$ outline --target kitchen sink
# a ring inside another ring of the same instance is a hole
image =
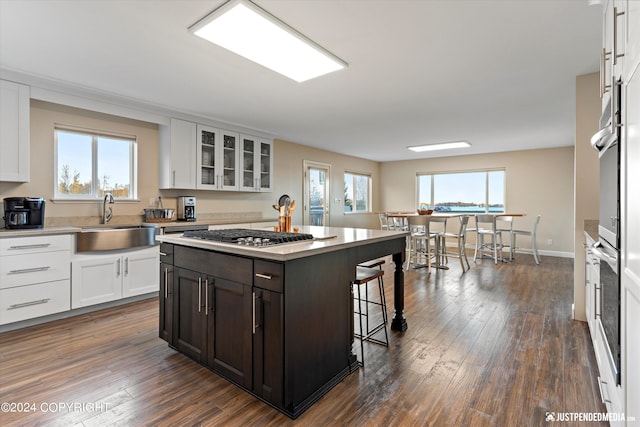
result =
[[[98,225],[83,228],[80,232],[76,233],[76,251],[81,252],[102,251],[124,249],[146,246],[152,246],[156,244],[155,237],[158,228],[138,225]]]

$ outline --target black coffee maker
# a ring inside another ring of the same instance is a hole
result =
[[[38,197],[10,197],[4,199],[4,212],[5,228],[18,229],[41,228],[44,226],[45,207],[45,199]]]

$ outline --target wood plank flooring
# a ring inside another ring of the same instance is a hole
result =
[[[494,265],[491,260],[478,261],[463,275],[457,260],[450,260],[451,269],[428,275],[425,269],[405,272],[405,303],[409,329],[402,334],[391,330],[389,348],[365,343],[365,367],[350,375],[295,421],[290,419],[172,349],[157,337],[158,301],[154,299],[11,332],[0,334],[0,401],[27,406],[28,412],[0,412],[1,426],[142,426],[544,426],[547,412],[604,412],[597,386],[597,369],[586,323],[571,320],[573,262],[569,259],[546,257],[538,267],[529,255],[519,255],[513,263]],[[387,262],[384,278],[388,308],[393,313],[393,278],[391,263]],[[596,424],[562,422],[563,426]]]

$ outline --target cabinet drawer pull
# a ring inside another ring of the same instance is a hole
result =
[[[46,244],[42,244],[22,245],[11,246],[10,245],[9,250],[22,250],[27,249],[46,248],[52,245],[48,243],[44,243]]]
[[[165,256],[168,254],[161,252],[159,252],[159,255],[161,256]]]
[[[38,267],[22,269],[12,270],[9,271],[9,274],[18,274],[29,273],[45,271],[49,270],[52,267],[48,266],[43,266],[45,267]]]
[[[201,288],[202,280],[200,276],[198,279],[198,312],[201,313]]]
[[[121,259],[118,259],[116,265],[117,265],[116,270],[116,277],[120,277],[121,273]]]
[[[127,256],[125,259],[125,268],[124,275],[127,276],[128,276],[129,270],[128,272],[129,266],[129,259]]]
[[[13,309],[17,309],[35,305],[44,304],[50,301],[50,297],[45,299],[37,300],[29,302],[22,303],[10,305],[11,306],[7,309],[9,310]]]
[[[259,278],[262,278],[268,280],[272,280],[273,276],[267,274],[257,273],[254,275]]]

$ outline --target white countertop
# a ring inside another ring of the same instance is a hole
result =
[[[4,228],[0,229],[0,238],[19,237],[38,236],[43,235],[66,234],[71,234],[79,232],[82,230],[80,227],[64,226],[59,227],[49,227],[30,229],[8,229]]]
[[[235,244],[223,243],[183,237],[177,234],[156,236],[156,240],[162,242],[240,255],[281,261],[285,261],[357,246],[369,243],[395,239],[409,235],[407,231],[388,231],[367,229],[308,226],[298,226],[300,232],[312,235],[317,239],[264,247],[252,247]]]

